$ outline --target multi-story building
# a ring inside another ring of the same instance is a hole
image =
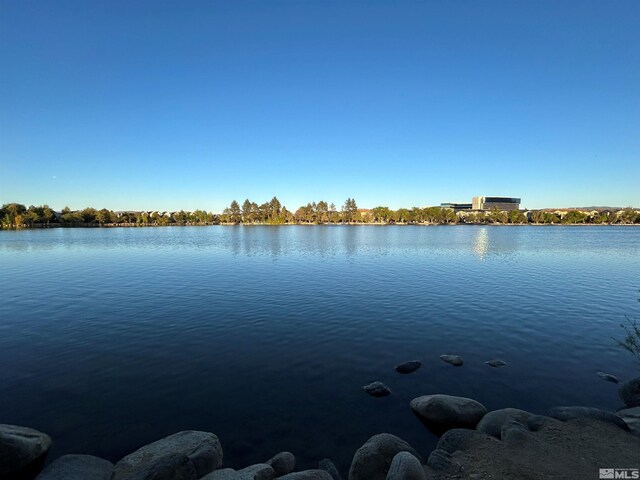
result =
[[[481,196],[472,198],[472,210],[488,210],[497,209],[501,211],[518,210],[521,200],[520,198],[502,197],[488,197]]]
[[[441,207],[444,208],[448,208],[453,209],[455,213],[456,212],[464,210],[471,210],[472,208],[472,204],[470,203],[458,203],[448,202],[446,203],[441,203]]]

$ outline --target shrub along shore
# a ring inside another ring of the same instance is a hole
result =
[[[585,209],[546,209],[542,210],[482,211],[465,210],[456,212],[450,208],[436,206],[423,208],[416,207],[393,210],[382,206],[371,209],[360,209],[353,198],[347,199],[339,211],[335,205],[323,201],[309,203],[293,212],[288,210],[275,196],[271,201],[259,205],[247,199],[242,205],[235,201],[220,214],[197,210],[191,212],[183,211],[116,211],[89,207],[81,210],[71,210],[67,207],[58,212],[46,205],[27,207],[17,203],[4,204],[0,210],[0,228],[96,227],[186,226],[205,225],[240,225],[331,224],[368,224],[383,225],[387,224],[420,225],[485,224],[490,225],[562,224],[569,225],[629,225],[640,224],[640,210],[632,208],[616,209],[599,208]]]

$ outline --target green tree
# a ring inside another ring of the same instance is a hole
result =
[[[354,221],[356,216],[357,210],[358,212],[356,201],[352,198],[348,198],[345,202],[342,209],[342,217],[344,222],[349,223]]]
[[[242,213],[239,205],[237,201],[233,200],[230,205],[229,209],[230,217],[230,221],[237,224],[241,222],[242,218]]]

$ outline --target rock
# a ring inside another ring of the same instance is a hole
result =
[[[231,468],[226,468],[222,469],[215,470],[199,480],[238,480],[238,472]]]
[[[407,362],[406,362],[399,365],[395,367],[395,370],[399,373],[404,374],[408,374],[413,372],[420,368],[422,366],[422,362],[415,360]]]
[[[434,395],[428,395],[415,398],[410,402],[411,409],[421,420],[430,429],[437,434],[453,428],[474,428],[477,424],[487,412],[486,408],[480,403],[474,400],[468,398],[438,394]]]
[[[390,389],[383,383],[379,381],[376,381],[363,387],[364,391],[372,396],[377,397],[382,397],[390,395],[392,393]]]
[[[386,480],[426,480],[425,473],[423,467],[418,459],[408,452],[400,452],[394,456],[387,475]]]
[[[618,378],[613,375],[607,373],[601,372],[596,372],[596,376],[597,375],[604,380],[614,383],[618,384],[619,382]]]
[[[542,415],[531,415],[527,420],[527,425],[528,429],[532,432],[536,432],[540,430],[543,426],[547,425],[551,425],[555,423],[559,422],[559,420],[546,416]]]
[[[295,456],[290,452],[287,451],[279,453],[266,462],[266,463],[272,467],[275,472],[277,476],[282,476],[292,472],[295,470],[296,461]]]
[[[454,466],[452,459],[451,454],[441,449],[437,449],[432,451],[427,460],[427,465],[431,468],[436,471],[444,471],[452,469]]]
[[[319,469],[323,470],[329,473],[333,480],[343,480],[337,468],[331,459],[322,459],[319,463]]]
[[[312,469],[299,472],[291,473],[278,478],[278,480],[332,480],[331,475],[327,472],[323,470],[317,469]]]
[[[500,437],[503,442],[509,445],[515,446],[516,445],[521,445],[528,440],[530,433],[528,428],[519,422],[512,418],[508,418],[502,425]]]
[[[49,436],[34,429],[14,425],[0,424],[0,478],[9,478],[14,475],[17,478],[24,476],[35,477],[42,467],[47,453],[52,442]]]
[[[640,406],[640,376],[622,385],[619,391],[619,395],[625,406],[629,408],[634,407]]]
[[[392,461],[396,454],[403,451],[409,452],[421,461],[421,459],[419,455],[408,443],[392,434],[386,433],[382,433],[373,436],[361,447],[355,452],[350,468],[348,478],[350,480],[385,480],[388,471]]]
[[[502,367],[507,365],[507,363],[501,360],[497,359],[495,359],[487,361],[484,363],[492,367],[497,368]]]
[[[437,449],[443,450],[451,454],[457,451],[464,451],[474,436],[478,434],[477,430],[463,429],[452,429],[445,432],[439,440],[437,444]]]
[[[532,414],[523,410],[512,408],[507,408],[488,412],[478,424],[476,428],[477,431],[482,432],[500,439],[502,426],[508,419],[513,419],[521,423],[526,424],[527,420]]]
[[[444,361],[454,366],[458,367],[463,365],[463,360],[460,356],[456,355],[441,355],[440,358]]]
[[[629,431],[628,425],[617,415],[611,412],[589,407],[573,406],[575,407],[554,407],[548,412],[548,416],[562,421],[566,421],[578,418],[588,418],[614,424],[625,430]]]
[[[113,480],[152,480],[164,478],[175,480],[188,480],[199,479],[221,465],[223,454],[218,437],[211,433],[196,431],[182,431],[145,446],[125,457],[115,465]]]
[[[106,460],[90,455],[65,455],[60,457],[52,463],[47,466],[38,476],[36,480],[110,480],[112,476],[114,467],[112,463]]]
[[[640,407],[634,407],[632,408],[624,409],[617,412],[617,414],[628,426],[631,432],[632,433],[637,436],[640,436]]]
[[[238,480],[273,480],[277,476],[275,471],[271,465],[265,464],[256,464],[237,471],[237,476]]]

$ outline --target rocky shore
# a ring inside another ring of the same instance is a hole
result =
[[[282,452],[262,463],[237,470],[225,467],[221,442],[215,434],[201,431],[182,431],[142,447],[113,464],[106,460],[88,455],[64,455],[45,466],[45,461],[52,439],[46,434],[30,428],[0,424],[0,478],[5,480],[171,480],[351,480],[546,479],[571,479],[598,478],[600,468],[640,469],[640,376],[622,385],[618,391],[624,407],[616,412],[576,406],[551,408],[544,416],[511,407],[488,412],[482,404],[472,399],[439,394],[416,397],[410,403],[411,410],[428,429],[440,437],[436,449],[429,453],[418,451],[402,439],[389,433],[381,433],[373,436],[355,452],[348,472],[339,472],[331,459],[321,459],[315,469],[296,471],[296,457],[290,452]],[[416,362],[402,365],[399,371],[407,372],[420,368]]]

